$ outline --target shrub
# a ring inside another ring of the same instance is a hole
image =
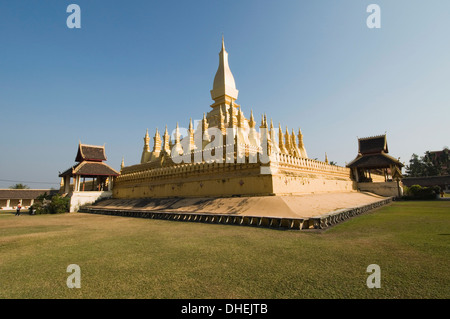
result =
[[[65,213],[69,211],[70,199],[69,197],[62,197],[58,195],[54,195],[52,199],[49,206],[49,212],[52,214]]]
[[[37,214],[56,214],[65,213],[69,211],[70,201],[70,197],[63,197],[57,194],[48,199],[45,198],[39,201],[35,202],[33,206]]]
[[[402,198],[406,199],[419,200],[428,200],[435,199],[436,197],[440,192],[440,187],[438,186],[427,187],[423,187],[419,185],[413,185],[410,187],[405,187],[405,193],[406,195]]]

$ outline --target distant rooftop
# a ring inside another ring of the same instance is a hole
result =
[[[0,199],[35,199],[39,196],[44,194],[45,193],[48,195],[58,193],[58,190],[48,189],[0,189]]]

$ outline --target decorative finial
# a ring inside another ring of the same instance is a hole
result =
[[[250,118],[248,122],[250,128],[254,128],[255,127],[255,123],[252,110],[251,108]]]

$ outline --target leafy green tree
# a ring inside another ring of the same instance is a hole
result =
[[[422,158],[422,161],[424,166],[425,172],[425,176],[433,176],[440,175],[441,167],[440,163],[435,161],[434,160],[430,152],[428,150]]]
[[[424,176],[424,174],[425,170],[424,165],[421,160],[417,154],[413,154],[409,162],[409,165],[406,166],[406,175],[410,177],[419,177]]]
[[[413,154],[409,162],[409,165],[406,166],[406,175],[410,177],[422,177],[431,176],[450,175],[450,161],[449,150],[446,146],[442,152],[431,152],[429,151],[425,152],[424,156],[420,157],[416,154]]]

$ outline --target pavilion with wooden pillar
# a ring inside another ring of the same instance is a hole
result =
[[[358,139],[358,154],[356,158],[346,166],[352,169],[353,175],[357,182],[372,182],[375,178],[371,174],[380,175],[384,178],[384,182],[391,180],[394,173],[398,175],[404,165],[398,160],[388,154],[388,148],[386,135],[377,136]]]
[[[82,144],[80,141],[75,161],[78,163],[65,171],[58,176],[62,178],[61,187],[61,192],[64,194],[71,194],[72,199],[76,193],[86,192],[93,193],[89,196],[93,198],[103,197],[112,192],[113,181],[116,176],[121,174],[103,162],[106,161],[105,148],[104,146],[98,146]],[[87,194],[74,197],[87,197]],[[72,178],[73,183],[70,182]]]
[[[121,174],[103,162],[106,161],[105,148],[104,146],[97,146],[82,144],[80,143],[75,161],[78,163],[59,175],[59,177],[63,178],[62,186],[64,194],[73,191],[111,191],[112,189],[113,177],[120,175]],[[70,179],[73,178],[73,188],[70,187]]]
[[[346,166],[351,169],[353,178],[358,184],[358,189],[372,191],[377,188],[380,189],[382,186],[386,188],[392,188],[389,183],[395,183],[395,197],[400,193],[400,181],[402,177],[401,169],[404,165],[397,159],[389,155],[386,135],[384,135],[362,138],[358,138],[358,156]],[[370,185],[370,183],[374,184],[375,183],[379,185]]]

